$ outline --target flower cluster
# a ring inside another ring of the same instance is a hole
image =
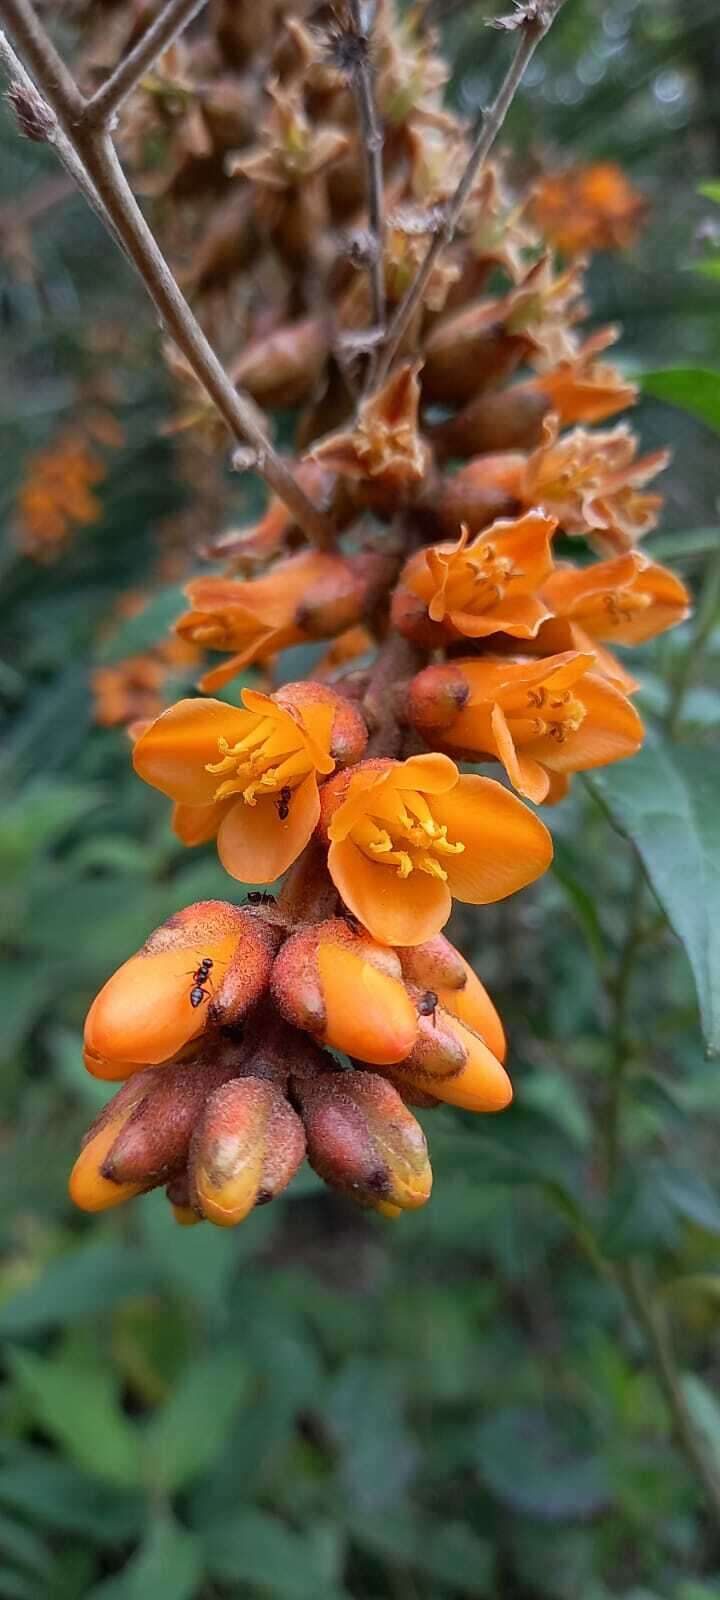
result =
[[[388,335],[468,160],[468,132],[440,101],[445,70],[431,35],[385,0],[377,7],[370,56],[376,111],[384,136],[383,234],[372,233],[354,78],[367,47],[341,6],[325,35],[301,19],[218,1],[186,45],[173,47],[122,113],[127,148],[140,164],[148,131],[166,148],[166,165],[154,160],[187,256],[185,283],[219,333],[234,379],[263,410],[295,410],[295,477],[327,522],[325,547],[310,547],[292,514],[276,497],[253,526],[219,531],[202,553],[225,567],[191,577],[176,635],[213,657],[191,696],[139,729],[132,757],[137,775],[173,801],[172,828],[186,847],[213,842],[230,878],[259,887],[241,907],[212,902],[179,912],[106,984],[87,1017],[86,1063],[98,1076],[128,1080],[90,1132],[71,1181],[75,1200],[93,1210],[164,1183],[180,1219],[234,1223],[285,1187],[305,1155],[328,1183],[386,1215],[424,1203],[431,1186],[425,1138],[407,1103],[498,1112],[511,1098],[502,1025],[479,980],[442,933],[454,900],[483,907],[531,885],[551,863],[552,837],[533,806],[560,802],[573,775],[632,756],[643,740],[633,674],[614,651],[650,640],[688,615],[686,588],[640,548],[662,503],[650,485],[666,454],[638,456],[635,436],[616,416],[634,402],[635,388],[607,356],[618,330],[584,331],[583,263],[553,229],[572,263],[558,266],[538,227],[542,195],[516,195],[494,160],[476,174],[455,238],[435,257],[393,346]],[[609,171],[584,184],[584,245],[620,243],[639,208]],[[170,364],[183,396],[179,425],[212,441],[218,428],[192,377],[174,355]],[[302,646],[307,677],[294,683],[282,652]],[[250,64],[271,61],[262,103]],[[235,679],[232,704],[214,696]],[[265,889],[287,873],[276,901]],[[375,326],[379,278],[384,322]]]

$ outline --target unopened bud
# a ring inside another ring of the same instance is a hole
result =
[[[403,1059],[412,1047],[418,1029],[415,1008],[403,982],[400,962],[394,951],[373,941],[364,931],[356,931],[339,917],[300,931],[286,942],[274,964],[271,986],[273,997],[285,1017],[326,1045],[373,1064],[384,1065]]]
[[[429,435],[440,457],[467,458],[485,452],[532,450],[540,443],[542,435],[542,421],[551,407],[550,400],[533,379],[528,384],[517,384],[506,389],[487,389],[454,416],[429,429]]]
[[[405,1061],[392,1068],[392,1079],[399,1084],[408,1084],[449,1104],[477,1112],[490,1112],[505,1109],[512,1097],[512,1087],[501,1062],[478,1032],[447,1009],[435,994],[436,1005],[426,1005],[426,991],[416,994],[419,1012],[417,1041]]]
[[[125,1078],[145,1066],[166,1063],[206,1031],[236,1024],[259,998],[267,984],[281,933],[260,915],[219,900],[194,904],[175,914],[154,931],[141,950],[114,973],[94,1000],[85,1022],[85,1062],[92,1074],[105,1079]]]
[[[220,1226],[233,1226],[241,1222],[255,1206],[271,1200],[288,1185],[305,1156],[305,1139],[300,1119],[273,1082],[252,1077],[233,1080],[216,1091],[207,1102],[201,1122],[193,1138],[190,1162],[190,1188],[192,1204],[203,1217]]]
[[[511,333],[502,318],[501,302],[481,301],[443,320],[429,336],[424,346],[423,393],[425,400],[451,405],[458,405],[471,400],[479,389],[500,383],[516,369],[534,347],[534,340],[523,332]]]
[[[70,1196],[81,1209],[99,1211],[168,1181],[185,1166],[192,1134],[208,1095],[238,1071],[237,1051],[227,1046],[216,1054],[157,1070],[153,1068],[137,1074],[115,1095],[88,1131],[70,1179]]]
[[[273,409],[295,406],[305,400],[315,387],[322,371],[328,353],[328,325],[322,317],[308,317],[284,325],[250,342],[232,368],[233,380],[266,408]]]
[[[425,1204],[431,1193],[432,1176],[424,1133],[395,1090],[383,1077],[360,1071],[336,1073],[327,1078],[296,1082],[292,1086],[304,1119],[309,1162],[327,1183],[364,1205],[384,1210],[386,1206],[409,1211]]]
[[[434,745],[436,735],[444,733],[451,728],[467,701],[470,691],[469,686],[460,668],[451,662],[427,667],[410,682],[407,698],[407,714],[409,722]]]
[[[314,730],[315,710],[316,706],[321,719],[323,707],[332,712],[328,743],[329,752],[338,767],[352,766],[363,757],[368,737],[368,731],[364,720],[358,709],[346,697],[327,685],[310,680],[285,684],[273,696],[278,704],[296,708],[302,715],[305,725],[311,734]]]
[[[489,525],[495,518],[511,515],[520,505],[524,483],[526,462],[522,454],[508,451],[496,455],[480,456],[458,472],[443,481],[436,500],[436,512],[448,537],[456,537],[461,525],[465,524],[471,534],[478,532]]]
[[[381,591],[389,586],[397,570],[397,560],[379,552],[366,551],[337,560],[328,570],[309,585],[295,612],[295,623],[302,632],[316,639],[331,637],[346,630],[362,620],[372,607]]]
[[[444,934],[439,933],[421,945],[409,947],[398,947],[397,952],[405,979],[419,988],[439,990],[462,990],[468,981],[469,969],[466,962]]]

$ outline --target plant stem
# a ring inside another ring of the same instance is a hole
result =
[[[645,877],[640,858],[636,855],[634,859],[628,899],[628,920],[612,988],[613,1018],[611,1038],[612,1052],[609,1089],[605,1117],[605,1152],[608,1184],[612,1183],[617,1171],[620,1152],[621,1122],[629,1053],[627,1031],[630,993],[637,952],[642,940],[642,911]]]
[[[634,1318],[644,1335],[658,1381],[665,1397],[678,1441],[683,1449],[691,1467],[701,1484],[709,1507],[720,1528],[720,1476],[696,1428],[687,1405],[675,1359],[666,1313],[643,1278],[637,1263],[630,1263],[627,1267],[617,1268],[616,1278]]]
[[[495,99],[484,115],[478,128],[468,160],[455,192],[448,203],[415,278],[395,311],[379,356],[375,374],[376,387],[381,385],[398,351],[406,329],[423,295],[430,276],[441,253],[452,241],[463,210],[477,176],[501,129],[508,111],[535,50],[557,16],[564,0],[548,0],[544,7],[528,7],[528,15],[518,24],[518,40],[512,61]]]
[[[311,542],[326,550],[335,544],[332,523],[310,501],[268,439],[264,417],[251,399],[235,389],[186,301],[129,186],[107,131],[82,125],[86,103],[27,0],[2,0],[2,15],[8,21],[17,45],[32,67],[37,86],[30,85],[37,96],[38,90],[61,126],[72,155],[66,165],[136,269],[160,317],[200,383],[215,404],[235,439],[254,446],[257,471],[288,508]],[[0,56],[12,66],[16,58],[0,34]],[[59,139],[50,139],[60,151]]]
[[[677,738],[685,699],[700,666],[709,637],[716,622],[720,603],[720,530],[718,530],[718,544],[706,566],[692,634],[674,682],[666,722],[667,730],[671,738]]]
[[[85,105],[81,121],[87,127],[108,126],[120,105],[162,53],[205,5],[207,0],[168,0],[161,12],[145,30],[135,45]]]
[[[353,71],[352,80],[358,107],[366,165],[368,221],[371,238],[372,255],[369,265],[373,323],[378,328],[382,327],[385,315],[384,264],[383,168],[382,157],[384,140],[375,97],[374,73],[370,53],[370,24],[364,19],[363,0],[349,0],[349,11],[354,35],[359,47],[358,59]]]

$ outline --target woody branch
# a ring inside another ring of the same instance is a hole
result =
[[[136,269],[162,321],[237,441],[253,446],[255,470],[286,505],[311,542],[323,549],[334,544],[334,531],[329,521],[308,498],[268,439],[262,416],[249,397],[235,389],[182,293],[133,194],[118,159],[108,128],[118,104],[199,7],[199,0],[170,0],[147,35],[91,100],[85,99],[36,15],[29,0],[0,0],[0,16],[32,75],[31,79],[5,35],[0,31],[0,57],[14,86],[34,95],[34,136],[54,145],[65,166]]]
[[[495,99],[482,117],[465,167],[454,194],[444,208],[430,243],[416,275],[392,317],[379,353],[374,376],[376,385],[383,382],[401,345],[405,332],[422,297],[440,254],[453,240],[463,211],[475,181],[497,138],[534,52],[554,21],[564,0],[528,0],[515,15],[499,20],[497,26],[518,32],[517,45],[509,67]]]

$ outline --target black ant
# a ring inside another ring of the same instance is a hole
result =
[[[433,1026],[437,1026],[436,1012],[439,1001],[438,996],[434,991],[427,990],[421,997],[418,1003],[418,1014],[422,1016],[432,1016],[433,1022]]]
[[[275,896],[268,892],[264,891],[252,891],[247,894],[246,899],[246,903],[254,906],[259,905],[275,905],[276,901]]]
[[[203,958],[196,970],[192,973],[193,983],[189,998],[192,1007],[197,1008],[206,1000],[210,999],[210,993],[204,986],[207,982],[209,975],[214,963],[211,958]]]
[[[284,786],[280,791],[278,801],[276,802],[278,818],[283,821],[288,819],[290,803],[292,796],[292,791],[288,786]]]

